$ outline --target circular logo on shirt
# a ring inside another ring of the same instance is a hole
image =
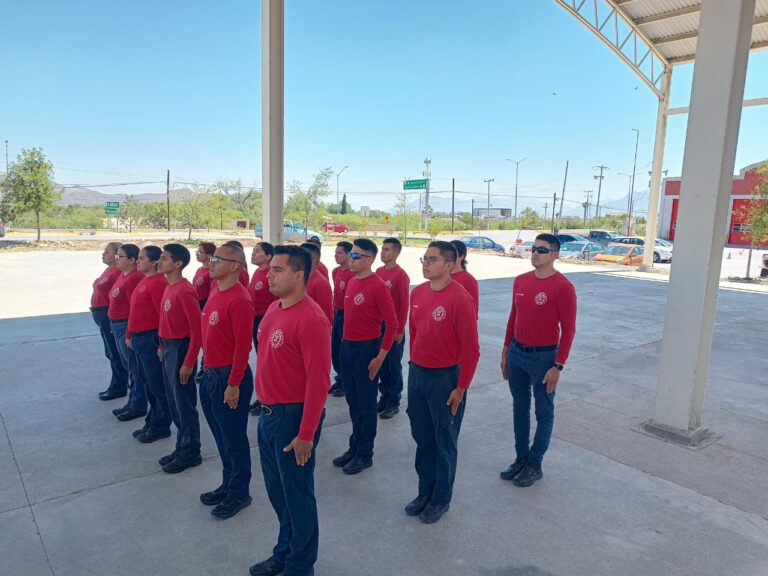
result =
[[[432,316],[434,320],[439,322],[445,319],[447,314],[446,309],[442,306],[438,306],[432,311]]]
[[[198,277],[196,281],[196,285],[201,286],[203,285],[204,281],[203,277]]]
[[[386,280],[385,283],[386,287],[390,289],[392,288],[392,281],[390,280]]]
[[[363,294],[359,293],[355,295],[353,300],[355,305],[361,305],[365,303],[365,298]]]
[[[547,302],[548,298],[546,293],[545,292],[541,292],[535,295],[535,303],[538,305],[543,305]]]
[[[346,282],[342,280],[339,285],[340,289],[343,290],[344,290],[346,286]]]
[[[169,298],[165,300],[163,304],[163,309],[166,313],[167,312],[171,309],[171,299]]]
[[[140,293],[144,293],[146,290],[146,285],[143,285],[139,287],[138,292]]]
[[[280,347],[284,344],[284,334],[282,329],[277,329],[271,333],[269,340],[271,346],[274,350]]]
[[[111,294],[113,298],[117,298],[119,296],[120,292],[120,287],[115,287],[112,292]]]
[[[219,315],[218,311],[213,311],[210,315],[209,319],[209,323],[212,327],[213,326],[217,325],[219,321]]]
[[[260,281],[256,282],[255,287],[254,285],[255,290],[262,290],[264,286],[263,281]]]

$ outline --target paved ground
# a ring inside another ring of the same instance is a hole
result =
[[[425,526],[401,512],[404,504],[415,495],[414,449],[405,413],[380,425],[374,467],[357,477],[344,477],[329,461],[343,451],[350,428],[343,399],[331,399],[318,453],[317,482],[321,522],[321,549],[317,575],[405,575],[554,576],[635,575],[768,576],[768,360],[758,344],[768,341],[764,294],[721,290],[705,420],[723,438],[699,452],[668,444],[634,430],[652,411],[666,284],[587,271],[570,275],[579,294],[580,312],[576,344],[558,393],[555,435],[544,467],[545,479],[530,489],[520,489],[498,478],[498,471],[512,460],[511,399],[497,367],[509,302],[510,278],[481,281],[481,362],[471,390],[460,443],[460,460],[453,509],[436,526]],[[160,472],[155,460],[172,448],[169,440],[144,447],[130,437],[131,425],[118,423],[108,411],[120,401],[101,403],[94,394],[105,386],[109,371],[88,313],[55,314],[56,303],[45,302],[47,315],[0,320],[0,576],[90,576],[247,574],[247,565],[270,554],[277,524],[266,498],[258,465],[252,481],[253,506],[228,522],[214,521],[196,496],[218,484],[219,463],[204,423],[204,465],[173,478]],[[258,462],[253,418],[250,429],[254,462]],[[8,315],[9,300],[2,297],[2,313]],[[58,306],[71,306],[62,295]]]

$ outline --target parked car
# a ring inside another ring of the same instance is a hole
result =
[[[349,232],[349,227],[346,225],[338,222],[332,221],[325,221],[322,226],[323,230],[327,232],[344,233]]]
[[[316,239],[323,243],[324,239],[322,234],[311,229],[307,229],[300,223],[289,220],[285,220],[283,226],[283,241],[302,242],[309,239]],[[261,222],[255,225],[255,236],[263,239],[263,226]]]
[[[673,244],[665,239],[657,238],[655,242],[653,258],[653,263],[664,262],[671,262],[673,254]],[[621,236],[614,240],[616,243],[645,246],[645,239],[638,236]]]
[[[589,239],[584,236],[572,233],[560,233],[556,235],[560,242],[561,246],[566,243],[571,242],[589,242]]]
[[[533,241],[524,241],[526,242],[519,243],[515,245],[510,249],[510,253],[513,257],[526,258],[530,258],[532,253]]]
[[[604,247],[613,242],[614,242],[615,238],[621,237],[618,233],[606,230],[590,230],[587,236],[590,241],[599,243]]]
[[[568,242],[560,246],[559,258],[563,260],[578,259],[589,261],[594,259],[599,254],[603,252],[605,248],[600,244],[596,242]]]
[[[606,262],[627,265],[638,265],[642,264],[644,250],[643,246],[631,244],[612,243],[605,250],[594,258],[595,261]]]
[[[506,251],[502,245],[495,242],[489,238],[481,236],[471,236],[458,239],[466,244],[467,248],[471,249],[490,250],[498,252],[505,253]]]
[[[0,218],[0,237],[4,237],[5,235],[5,229],[4,222],[2,218]]]

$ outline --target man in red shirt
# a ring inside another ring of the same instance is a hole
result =
[[[412,291],[409,327],[411,361],[408,379],[408,412],[412,435],[417,445],[415,466],[419,479],[418,496],[406,506],[405,511],[409,516],[418,516],[422,522],[429,524],[437,522],[450,507],[457,464],[457,443],[465,408],[465,394],[474,375],[479,358],[477,320],[473,305],[465,289],[452,279],[451,271],[457,257],[456,249],[450,242],[436,241],[430,243],[425,255],[421,258],[423,274],[427,281]]]
[[[397,238],[386,238],[383,242],[381,250],[381,261],[385,264],[375,271],[389,289],[396,309],[398,321],[398,327],[394,342],[380,370],[379,391],[381,395],[377,407],[381,419],[390,419],[398,413],[403,386],[402,367],[402,358],[405,344],[404,339],[408,316],[410,280],[406,272],[396,263],[403,246]]]
[[[321,274],[317,267],[320,260],[320,248],[314,243],[302,243],[301,248],[308,252],[311,258],[312,265],[312,269],[307,282],[306,290],[306,294],[316,302],[326,315],[329,322],[329,327],[332,324],[334,315],[333,310],[333,299],[332,290],[329,282],[326,277]]]
[[[241,270],[238,278],[240,283],[247,288],[249,283],[249,275],[246,262]],[[225,242],[224,246],[229,246],[237,248],[244,251],[243,244],[239,241],[235,240],[232,240]]]
[[[463,286],[473,300],[476,314],[479,315],[479,288],[477,280],[467,270],[467,262],[466,258],[468,250],[465,243],[460,240],[453,240],[451,242],[456,250],[458,255],[457,261],[454,263],[454,267],[452,273],[452,279]]]
[[[323,263],[320,259],[318,261],[316,268],[319,273],[330,283],[331,279],[328,268]],[[315,245],[320,249],[322,248],[322,244],[319,239],[311,238],[306,241]]]
[[[211,260],[211,278],[219,284],[211,294],[201,316],[204,365],[200,388],[200,401],[203,412],[214,437],[223,466],[221,485],[214,490],[200,495],[202,504],[213,506],[212,515],[220,519],[230,518],[251,503],[249,488],[251,473],[250,449],[247,434],[249,403],[254,390],[252,373],[248,363],[251,346],[253,319],[253,305],[246,288],[238,281],[246,260],[243,249],[226,244],[218,248]]]
[[[349,441],[349,449],[342,455],[333,460],[334,466],[342,467],[345,474],[357,474],[372,466],[374,442],[377,425],[377,380],[379,371],[394,340],[398,324],[393,300],[384,282],[371,269],[378,250],[377,246],[369,239],[362,238],[354,241],[349,263],[350,269],[355,275],[348,284],[344,302],[344,323],[341,359],[342,376],[353,429]],[[384,323],[384,333],[382,338],[382,323]]]
[[[254,245],[250,262],[256,266],[248,287],[248,291],[254,306],[254,322],[252,336],[254,351],[258,356],[258,347],[257,334],[260,323],[270,304],[278,298],[270,292],[267,278],[270,268],[270,262],[274,255],[274,246],[268,242],[263,241]],[[250,407],[250,415],[259,416],[261,411],[261,402],[256,398]]]
[[[270,291],[281,299],[270,306],[260,326],[258,338],[261,351],[256,373],[256,390],[264,405],[258,428],[259,452],[265,487],[280,524],[278,541],[270,558],[251,567],[250,575],[311,574],[318,554],[319,526],[314,487],[315,450],[319,441],[330,377],[330,326],[325,315],[316,302],[306,296],[305,285],[313,265],[307,253],[299,247],[277,246],[269,276]]]
[[[127,421],[146,416],[147,410],[147,400],[145,386],[138,368],[134,351],[128,347],[126,339],[130,309],[131,295],[143,276],[136,268],[139,252],[138,246],[129,243],[121,245],[117,252],[118,267],[121,272],[114,284],[109,294],[109,302],[108,315],[121,363],[129,378],[129,394],[127,403],[123,407],[115,409],[111,412],[121,421]]]
[[[183,277],[183,269],[190,263],[190,252],[182,245],[173,243],[165,245],[159,263],[159,272],[165,275],[168,283],[163,294],[159,328],[164,383],[172,419],[177,428],[175,450],[170,454],[162,457],[159,462],[164,472],[173,474],[201,464],[199,415],[197,408],[197,389],[195,378],[197,359],[202,340],[199,303],[195,289],[190,282]]]
[[[131,304],[128,324],[127,343],[134,351],[141,376],[146,388],[149,410],[143,427],[133,432],[133,436],[142,443],[151,443],[170,436],[171,415],[164,386],[162,365],[158,356],[159,338],[158,333],[163,293],[167,284],[166,277],[158,272],[158,263],[162,250],[156,246],[147,246],[140,251],[137,268],[144,276],[131,295]]]
[[[352,242],[342,241],[336,244],[334,256],[337,266],[332,272],[333,282],[333,303],[334,313],[331,344],[332,354],[332,363],[335,373],[334,383],[331,387],[329,392],[335,397],[344,397],[344,389],[342,379],[340,361],[340,351],[343,333],[344,313],[344,297],[349,280],[354,276],[349,267],[349,255],[353,247]]]
[[[119,354],[112,331],[108,315],[109,301],[109,294],[115,282],[121,273],[117,266],[117,252],[120,246],[119,242],[111,242],[105,248],[102,254],[102,261],[107,267],[93,283],[93,291],[90,303],[90,309],[94,321],[99,328],[104,347],[104,353],[110,363],[111,371],[111,377],[110,384],[107,389],[99,393],[99,398],[105,401],[123,397],[127,395],[128,383],[128,375],[121,363]]]
[[[531,259],[534,270],[516,277],[513,284],[513,296],[501,360],[502,376],[508,380],[513,400],[513,409],[516,461],[500,473],[501,477],[521,487],[530,486],[543,477],[541,465],[550,440],[554,419],[554,397],[560,374],[567,360],[575,333],[576,315],[576,294],[572,283],[553,267],[559,254],[560,242],[553,234],[540,234],[535,239]],[[533,444],[529,446],[531,387],[533,391],[537,424]]]
[[[202,310],[209,296],[211,287],[210,270],[210,259],[216,251],[216,245],[210,242],[201,242],[196,252],[196,258],[197,262],[201,263],[201,267],[196,270],[192,283],[197,293],[200,306],[200,310]]]

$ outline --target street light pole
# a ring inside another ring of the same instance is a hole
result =
[[[628,235],[631,235],[633,200],[634,190],[636,169],[638,148],[639,140],[639,129],[635,129],[631,129],[636,132],[636,143],[634,155],[634,159],[632,175],[631,180],[629,201],[628,224]]]
[[[337,220],[340,213],[339,192],[339,179],[340,175],[350,166],[344,166],[340,171],[336,173],[336,181],[337,203]]]
[[[491,183],[496,180],[492,178],[490,179],[484,179],[484,182],[488,184],[487,207],[487,212],[486,217],[487,221],[487,225],[486,229],[490,231],[490,191]]]
[[[514,212],[514,218],[515,226],[517,226],[517,222],[518,214],[517,210],[518,200],[518,177],[519,165],[523,162],[529,158],[526,157],[518,161],[507,158],[506,161],[513,162],[515,165],[515,189]]]

